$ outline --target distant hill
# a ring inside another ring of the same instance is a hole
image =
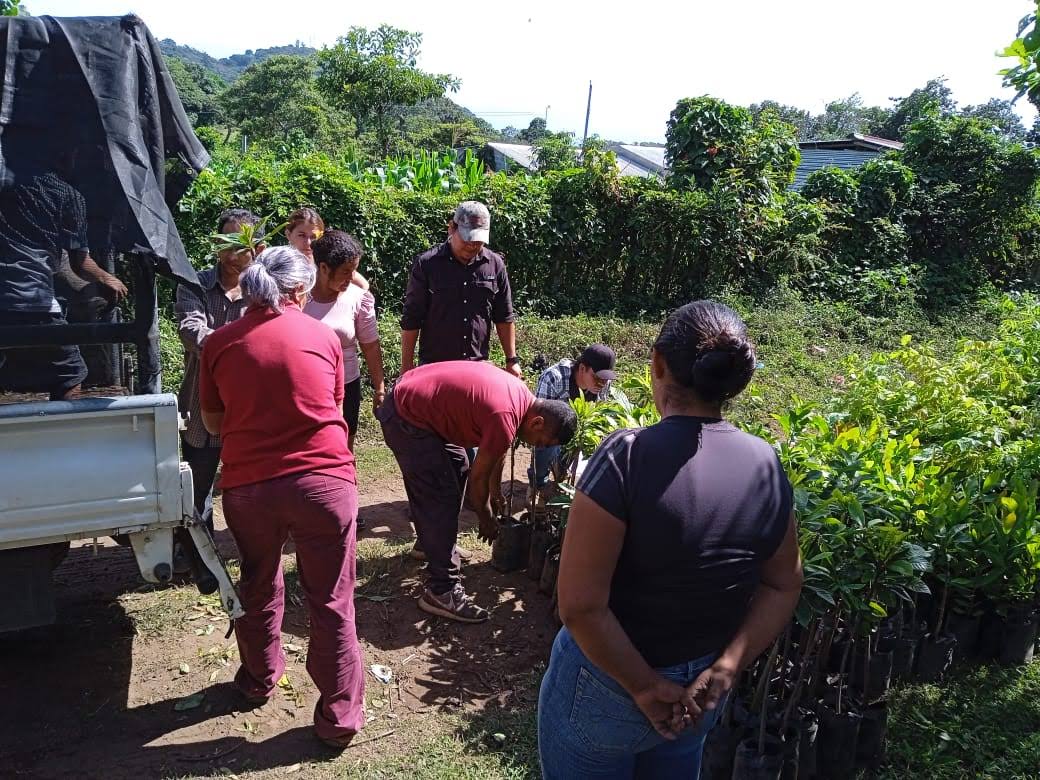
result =
[[[219,59],[191,47],[178,44],[171,39],[164,39],[159,42],[160,49],[164,55],[178,58],[187,63],[193,63],[215,73],[225,81],[234,81],[249,66],[273,56],[281,55],[308,56],[315,53],[315,49],[303,45],[299,42],[291,45],[252,50]]]

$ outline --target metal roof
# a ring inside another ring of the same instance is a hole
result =
[[[854,133],[844,138],[824,140],[811,140],[799,142],[799,148],[804,149],[831,149],[862,150],[883,152],[893,150],[902,150],[904,146],[901,142],[876,136]]]
[[[513,162],[528,170],[535,170],[537,166],[534,156],[534,151],[532,145],[491,142],[488,146]]]
[[[835,167],[845,170],[853,170],[857,169],[870,160],[879,156],[881,151],[871,151],[862,149],[803,148],[801,150],[801,161],[795,173],[795,177],[790,189],[800,190],[813,172],[828,167]]]
[[[665,159],[665,147],[623,144],[619,144],[611,147],[611,148],[619,158],[623,157],[634,160],[642,167],[662,174],[667,171]]]

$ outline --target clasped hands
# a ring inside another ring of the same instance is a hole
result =
[[[718,707],[733,686],[737,673],[735,669],[716,662],[702,673],[689,685],[685,687],[660,675],[648,686],[633,694],[634,701],[660,735],[669,740],[675,740],[686,729],[698,726],[706,715]]]

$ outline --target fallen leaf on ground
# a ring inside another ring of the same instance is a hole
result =
[[[200,706],[205,697],[205,692],[199,692],[179,700],[175,703],[174,708],[175,711],[184,711],[194,709]]]

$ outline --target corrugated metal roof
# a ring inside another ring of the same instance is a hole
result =
[[[523,144],[515,144],[492,142],[487,145],[515,163],[528,170],[535,170],[537,166],[534,157],[534,151],[532,146]]]
[[[661,146],[651,146],[620,144],[612,148],[619,157],[623,156],[630,159],[634,159],[645,168],[663,173],[666,169],[665,156],[665,148]]]
[[[648,167],[638,160],[616,154],[616,162],[620,175],[625,176],[636,176],[646,178],[655,178],[662,175],[655,167]]]
[[[879,156],[880,152],[860,149],[850,150],[801,148],[801,161],[795,173],[795,178],[790,188],[799,191],[812,173],[826,167],[835,167],[846,170],[853,170],[857,169],[870,160]]]

